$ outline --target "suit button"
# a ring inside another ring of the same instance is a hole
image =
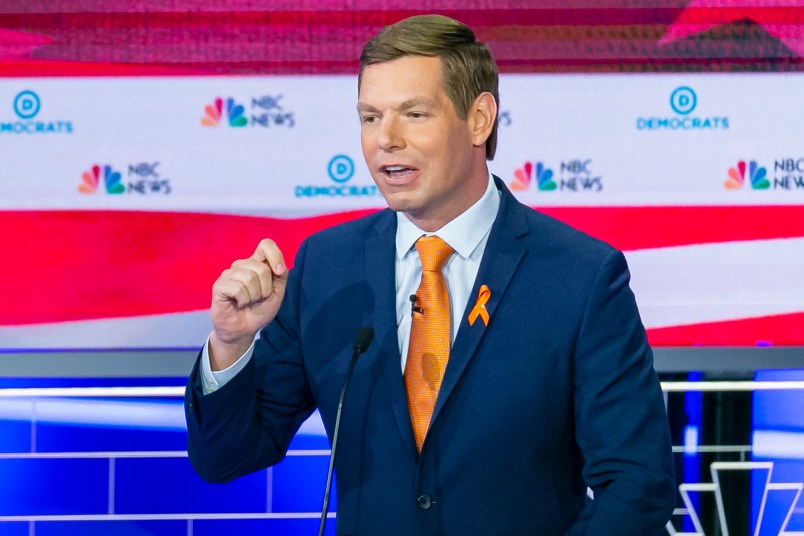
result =
[[[434,503],[430,496],[426,495],[421,495],[417,500],[417,504],[421,509],[426,510],[430,508]]]

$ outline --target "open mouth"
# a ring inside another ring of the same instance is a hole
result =
[[[416,171],[416,169],[408,166],[400,165],[387,165],[380,168],[382,172],[387,178],[392,179],[402,179],[407,177]]]

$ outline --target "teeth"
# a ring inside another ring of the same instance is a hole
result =
[[[401,166],[386,166],[384,171],[390,172],[403,171],[407,169],[409,169],[408,168]]]

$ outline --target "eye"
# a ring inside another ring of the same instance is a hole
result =
[[[427,114],[424,112],[416,111],[412,111],[408,113],[408,117],[412,119],[422,119],[427,117]]]
[[[377,121],[377,117],[372,115],[361,116],[361,123],[364,124],[372,124],[376,122]]]

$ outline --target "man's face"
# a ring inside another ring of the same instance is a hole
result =
[[[364,69],[359,93],[358,108],[361,124],[361,139],[363,154],[373,179],[392,210],[405,212],[422,230],[435,231],[463,212],[481,197],[486,188],[488,179],[483,146],[474,146],[468,122],[459,118],[444,88],[441,60],[435,57],[408,56],[390,62],[371,65]]]

